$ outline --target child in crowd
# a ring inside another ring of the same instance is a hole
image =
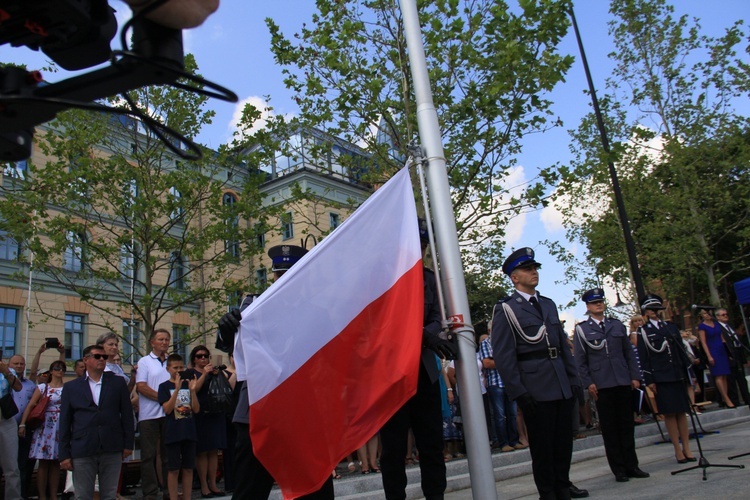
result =
[[[195,466],[197,434],[193,415],[201,410],[196,393],[196,386],[197,380],[184,373],[185,367],[183,358],[177,354],[173,354],[167,357],[167,370],[171,376],[170,380],[159,385],[158,396],[158,401],[162,406],[166,415],[165,432],[165,441],[167,450],[168,486],[170,500],[178,500],[178,480],[181,469],[182,472],[182,499],[191,499],[193,470]]]

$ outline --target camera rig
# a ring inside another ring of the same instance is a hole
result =
[[[117,28],[114,11],[105,0],[0,0],[0,45],[8,43],[16,47],[25,46],[33,50],[41,50],[61,67],[71,70],[88,68],[110,60],[109,66],[47,85],[38,72],[12,66],[0,67],[0,162],[24,160],[30,156],[34,127],[52,119],[60,112],[72,108],[91,110],[132,116],[138,119],[174,153],[185,159],[201,158],[201,149],[189,139],[141,111],[126,93],[148,85],[170,85],[230,102],[237,102],[237,95],[225,88],[184,71],[184,57],[181,30],[168,28],[146,19],[146,15],[166,1],[155,2],[128,21],[121,31],[122,48],[128,47],[126,34],[132,30],[132,45],[127,49],[113,51],[109,46]],[[128,106],[110,107],[96,101],[121,93]],[[176,146],[169,136],[185,146],[185,150]]]

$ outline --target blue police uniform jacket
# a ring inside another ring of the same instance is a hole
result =
[[[510,297],[499,302],[495,308],[491,335],[492,349],[497,370],[499,371],[509,397],[514,401],[527,392],[537,401],[554,401],[573,397],[572,386],[580,386],[577,370],[569,344],[558,315],[556,306],[552,300],[542,296],[538,298],[543,314],[543,319],[533,305],[516,292]],[[547,327],[549,346],[557,350],[557,358],[546,357],[535,359],[526,359],[535,355],[542,356],[548,349],[547,342],[542,339],[539,343],[533,344],[528,342],[515,332],[508,320],[502,306],[503,302],[509,304],[526,336],[532,337],[536,335],[543,324]]]
[[[658,329],[650,320],[638,330],[637,347],[645,384],[664,382],[676,382],[687,378],[687,368],[691,365],[683,346],[678,327],[672,323],[660,321]],[[666,340],[668,347],[661,352],[655,352],[646,346],[642,335],[644,331],[650,345],[659,350]]]
[[[603,318],[604,328],[595,320],[590,319],[577,325],[574,340],[574,351],[580,377],[583,387],[587,388],[593,383],[598,389],[602,389],[622,386],[630,386],[632,380],[641,380],[641,374],[633,347],[626,329],[622,322],[614,318]],[[584,338],[580,338],[580,332]]]

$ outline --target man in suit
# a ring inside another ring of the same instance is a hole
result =
[[[614,318],[605,318],[604,291],[600,288],[595,288],[584,293],[582,299],[586,304],[589,319],[578,324],[575,331],[574,350],[582,385],[589,393],[596,403],[606,455],[611,469],[617,482],[627,482],[631,478],[645,478],[650,476],[639,468],[635,447],[632,401],[632,390],[640,388],[641,374],[628,333],[623,323]]]
[[[522,411],[527,428],[535,482],[541,499],[571,499],[571,485],[569,478],[573,436],[571,432],[574,394],[580,385],[574,360],[554,302],[536,292],[541,264],[535,261],[533,248],[522,248],[513,253],[504,261],[503,270],[510,278],[516,290],[510,297],[502,300],[495,306],[491,337],[495,364],[504,382],[509,397],[517,402]]]
[[[728,380],[728,387],[727,391],[730,398],[735,406],[739,405],[738,389],[741,396],[745,404],[750,405],[750,395],[745,375],[744,366],[747,361],[745,347],[732,327],[728,323],[729,319],[727,309],[721,308],[716,310],[715,316],[722,328],[722,336],[729,351],[730,373]]]
[[[65,384],[62,393],[60,417],[60,442],[59,455],[61,469],[72,471],[76,499],[93,499],[96,476],[99,476],[99,491],[101,500],[116,499],[122,460],[132,454],[134,442],[134,420],[127,385],[123,379],[111,372],[104,372],[108,357],[101,346],[89,346],[84,349],[83,357],[86,368],[86,375]]]

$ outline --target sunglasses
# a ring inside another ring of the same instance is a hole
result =
[[[109,355],[105,354],[91,354],[87,356],[90,357],[92,357],[97,360],[107,360],[109,357]]]
[[[67,370],[61,367],[55,367],[50,370],[55,371],[60,371],[64,372]]]
[[[210,359],[211,356],[208,354],[196,354],[195,357],[197,359]]]

